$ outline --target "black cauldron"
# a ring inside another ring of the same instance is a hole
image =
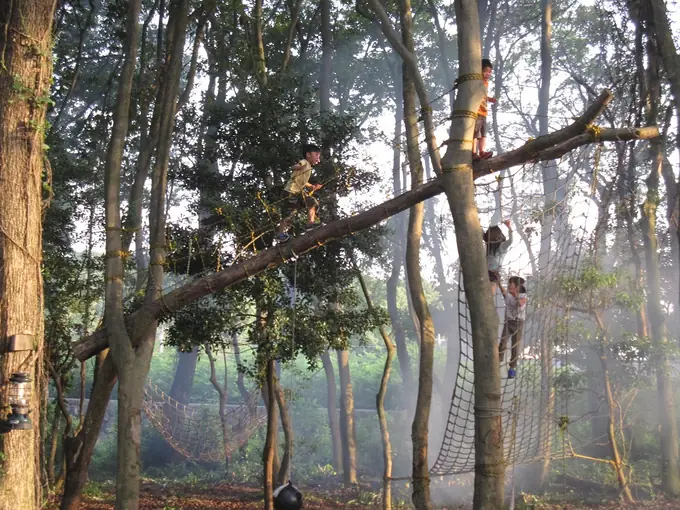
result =
[[[301,492],[289,481],[288,482],[275,490],[273,494],[274,496],[274,506],[275,510],[300,510],[303,505],[303,497]]]

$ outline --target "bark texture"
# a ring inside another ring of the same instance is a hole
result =
[[[337,405],[337,391],[334,370],[329,352],[327,351],[322,354],[322,362],[326,377],[327,389],[327,408],[330,432],[332,442],[333,468],[337,472],[343,471],[342,443],[340,431],[340,426]]]
[[[40,390],[43,378],[41,367],[43,344],[43,294],[41,269],[42,241],[43,179],[50,186],[51,173],[44,154],[45,111],[49,98],[49,89],[52,67],[51,52],[52,30],[55,2],[50,0],[29,0],[23,1],[1,0],[0,5],[0,131],[0,196],[4,197],[0,202],[0,348],[4,353],[9,337],[16,334],[33,335],[34,350],[3,354],[0,358],[0,375],[4,384],[15,371],[28,372],[33,380],[34,392],[30,407],[33,430],[15,431],[0,436],[0,452],[2,460],[0,479],[0,508],[38,509],[42,505],[40,451]],[[2,418],[8,412],[6,394],[2,391]]]
[[[340,429],[342,441],[343,463],[343,480],[346,485],[357,484],[356,446],[356,430],[354,416],[354,402],[349,363],[349,351],[343,350],[338,350],[337,355],[341,394],[340,399]]]
[[[278,424],[276,409],[275,382],[275,368],[273,360],[268,360],[266,367],[266,386],[267,410],[268,414],[265,445],[263,452],[264,474],[264,510],[274,510],[273,500],[275,462],[275,449],[277,444],[276,435]]]

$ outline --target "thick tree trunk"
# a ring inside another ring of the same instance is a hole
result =
[[[325,351],[321,356],[327,384],[327,409],[329,426],[332,444],[333,463],[333,467],[336,472],[343,471],[342,439],[341,439],[339,419],[337,407],[337,395],[336,382],[334,370],[329,352]]]
[[[30,403],[32,430],[12,431],[0,437],[0,457],[2,461],[2,475],[0,479],[0,508],[35,509],[42,507],[40,450],[41,396],[43,341],[43,295],[41,270],[42,240],[43,182],[51,185],[51,171],[45,164],[44,144],[45,126],[45,109],[50,98],[49,87],[52,71],[52,23],[56,1],[48,0],[28,0],[24,1],[0,0],[0,45],[2,56],[0,70],[0,198],[0,270],[0,352],[0,379],[5,383],[15,371],[28,372],[36,390]],[[32,335],[34,355],[27,351],[6,353],[9,337],[18,334]],[[2,388],[2,418],[9,412],[6,388]]]
[[[275,369],[273,360],[269,360],[266,367],[267,409],[268,415],[267,424],[266,439],[263,453],[264,473],[264,510],[274,510],[273,501],[274,480],[275,466],[275,451],[277,447],[276,432],[278,428],[278,423],[276,409],[275,382]]]
[[[475,121],[464,113],[458,116],[454,113],[448,150],[442,161],[446,194],[451,208],[464,282],[465,293],[471,317],[474,367],[475,412],[475,476],[473,506],[475,510],[495,510],[503,506],[504,466],[501,397],[501,384],[497,344],[498,338],[498,317],[491,295],[488,290],[488,277],[482,237],[482,230],[474,198],[474,186],[471,162],[471,139]],[[458,26],[459,68],[460,77],[480,73],[481,49],[478,12],[474,0],[455,0],[455,6]],[[461,82],[455,104],[455,112],[476,112],[484,94],[481,78]]]
[[[87,481],[88,469],[106,412],[111,393],[117,380],[115,368],[111,359],[106,355],[109,351],[104,351],[102,365],[96,377],[82,427],[76,436],[64,439],[64,453],[66,461],[66,476],[64,484],[64,491],[61,502],[60,510],[75,510],[80,507],[81,492]]]
[[[112,360],[116,366],[119,375],[118,408],[118,436],[117,447],[118,467],[116,481],[116,510],[138,507],[139,489],[138,477],[139,471],[139,460],[133,455],[138,452],[141,438],[141,417],[136,421],[131,400],[134,396],[134,373],[133,369],[135,356],[125,327],[123,305],[123,260],[120,205],[120,184],[122,159],[128,127],[131,91],[136,59],[138,34],[137,25],[141,4],[140,0],[132,0],[128,5],[125,40],[123,45],[125,58],[118,89],[118,95],[113,118],[113,127],[105,164],[105,206],[106,228],[106,279],[105,314]]]
[[[341,393],[340,400],[340,429],[342,441],[343,461],[343,478],[346,485],[357,484],[356,461],[356,436],[354,414],[354,402],[349,362],[349,352],[345,350],[337,350],[338,369]]]

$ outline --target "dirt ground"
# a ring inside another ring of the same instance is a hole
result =
[[[166,485],[148,482],[143,484],[140,506],[140,510],[259,510],[263,508],[261,488],[230,484],[204,485]],[[379,508],[379,502],[372,493],[354,489],[344,490],[333,490],[317,487],[301,489],[304,495],[303,510],[321,510]],[[515,506],[516,510],[670,510],[680,510],[680,501],[675,502],[660,500],[641,502],[628,506],[616,501],[605,504],[571,503],[549,504],[532,499],[523,501],[519,496]],[[80,510],[108,510],[114,508],[114,494],[104,489],[101,493],[86,495]],[[59,496],[53,496],[45,510],[58,510]],[[439,507],[439,510],[470,510],[470,505]],[[394,508],[410,508],[394,504]]]

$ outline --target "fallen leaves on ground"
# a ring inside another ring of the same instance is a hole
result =
[[[143,482],[141,490],[139,510],[259,510],[263,508],[262,489],[257,487],[225,483],[211,485],[199,484],[167,485],[155,482]],[[304,510],[324,510],[380,508],[371,504],[371,494],[357,489],[334,489],[316,487],[301,489],[304,495]],[[680,501],[671,501],[657,499],[653,501],[641,501],[631,505],[626,505],[619,501],[604,503],[585,503],[579,502],[545,503],[537,501],[533,503],[533,509],[540,510],[680,510]],[[112,486],[108,491],[104,491],[98,496],[84,496],[80,510],[110,510],[114,508],[114,495]],[[60,496],[53,496],[44,510],[57,510],[59,506]],[[471,506],[449,506],[441,506],[439,510],[469,510]],[[532,508],[532,504],[520,503],[520,508]]]

